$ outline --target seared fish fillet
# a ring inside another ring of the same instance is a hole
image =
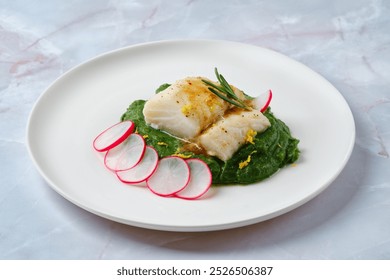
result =
[[[143,111],[144,117],[147,124],[155,128],[160,129],[174,136],[182,139],[194,144],[205,151],[209,155],[215,156],[225,161],[231,158],[232,155],[248,140],[248,136],[254,136],[257,132],[261,132],[270,126],[268,119],[258,110],[245,110],[237,107],[225,101],[210,91],[202,80],[207,78],[195,77],[191,77],[177,81],[166,89],[155,95],[145,103]],[[231,86],[235,93],[240,99],[245,100],[243,92],[233,86]]]
[[[270,122],[262,113],[257,110],[245,111],[247,110],[239,110],[239,111],[231,113],[221,119],[199,136],[199,144],[205,149],[209,155],[217,157],[224,161],[230,159],[235,152],[244,144],[249,141],[253,140],[253,137],[257,132],[261,132],[265,130],[270,126]]]
[[[231,105],[209,91],[207,85],[204,84],[201,79],[206,79],[199,77],[191,77],[177,81],[166,89],[155,95],[145,103],[143,111],[146,123],[151,126],[165,131],[177,137],[189,140],[195,138],[199,133],[212,124],[224,115],[225,111],[231,107]],[[242,95],[240,90],[238,94]]]

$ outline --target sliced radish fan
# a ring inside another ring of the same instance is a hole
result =
[[[105,152],[104,161],[105,166],[110,170],[115,172],[119,180],[125,183],[134,184],[145,182],[148,188],[157,195],[166,197],[169,196],[186,199],[196,199],[203,195],[210,188],[212,181],[212,175],[207,164],[199,159],[189,159],[185,160],[176,156],[169,156],[159,160],[158,152],[152,147],[147,146],[143,137],[137,133],[133,133],[135,126],[133,122],[129,121],[125,121],[116,124],[106,129],[95,138],[93,142],[93,146],[97,152]]]
[[[265,112],[265,111],[269,106],[272,99],[272,92],[273,91],[269,90],[265,92],[253,99],[253,101],[255,108],[260,110],[261,112]]]
[[[190,172],[189,167],[185,160],[181,158],[174,156],[169,156],[160,160],[157,167],[156,171],[146,181],[147,185],[152,192],[158,195],[163,196],[170,196],[180,191],[186,187],[189,181],[190,177]]]
[[[129,169],[133,167],[140,162],[145,151],[146,144],[144,139],[141,135],[137,134],[131,134],[126,141],[122,143],[116,147],[107,151],[106,156],[105,154],[104,162],[107,168],[113,171],[121,171]]]
[[[97,151],[102,152],[106,151],[115,147],[124,141],[134,130],[135,126],[133,122],[129,121],[124,121],[116,124],[108,128],[101,133],[95,138],[93,142],[93,146]]]
[[[159,157],[157,152],[154,148],[147,146],[145,152],[141,161],[136,165],[132,168],[124,171],[117,171],[116,173],[118,177],[122,182],[127,183],[139,183],[144,181],[152,175],[155,170],[157,166]]]
[[[212,174],[207,164],[199,159],[187,159],[186,161],[189,166],[190,170],[190,179],[186,187],[182,190],[176,193],[175,196],[185,199],[196,199],[206,193],[210,187],[212,182]]]

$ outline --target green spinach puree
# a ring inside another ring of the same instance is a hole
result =
[[[294,162],[299,158],[298,140],[292,137],[288,127],[280,120],[276,118],[269,108],[264,114],[269,120],[271,125],[265,132],[257,134],[254,139],[254,144],[249,143],[242,146],[234,155],[231,159],[225,162],[215,157],[195,153],[188,151],[179,152],[181,156],[199,158],[206,162],[210,168],[213,176],[213,184],[248,184],[260,181],[270,176],[286,165]],[[122,115],[121,120],[130,120],[134,122],[138,133],[144,136],[147,144],[154,147],[157,151],[160,157],[164,157],[178,153],[183,145],[182,141],[167,134],[160,130],[152,128],[145,123],[143,111],[145,100],[135,100],[128,108],[126,112]],[[248,164],[240,169],[239,167],[241,162],[245,162]]]

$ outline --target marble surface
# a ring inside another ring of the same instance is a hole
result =
[[[242,1],[235,0],[214,1],[198,0],[178,1],[151,0],[141,1],[98,0],[94,1],[0,0],[0,259],[390,259],[390,125],[390,32],[390,1],[371,0],[313,1]],[[123,225],[101,218],[82,210],[55,193],[37,172],[28,154],[25,143],[26,126],[29,113],[38,97],[50,83],[67,70],[103,52],[138,43],[160,40],[197,38],[231,40],[270,48],[296,59],[320,73],[338,88],[350,106],[356,122],[356,143],[350,160],[338,178],[319,196],[294,211],[265,222],[237,229],[206,233],[183,233],[154,231]]]

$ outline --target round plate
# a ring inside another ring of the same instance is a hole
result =
[[[352,114],[342,95],[325,79],[304,65],[274,51],[254,46],[234,42],[194,40],[156,42],[132,46],[101,55],[67,72],[53,83],[41,96],[32,110],[28,123],[27,140],[30,154],[39,171],[52,188],[67,199],[82,208],[103,217],[122,223],[145,228],[174,231],[206,231],[232,228],[257,223],[289,211],[313,198],[328,186],[342,170],[350,156],[355,138],[355,128]],[[284,168],[265,181],[245,186],[214,186],[204,198],[193,201],[160,197],[153,194],[144,186],[135,186],[123,184],[102,165],[101,156],[92,148],[92,141],[102,130],[117,122],[130,103],[137,99],[148,99],[160,84],[173,82],[188,76],[199,76],[214,77],[215,66],[229,81],[252,96],[272,88],[274,97],[271,105],[273,112],[289,126],[293,135],[300,140],[301,157],[296,164]]]

